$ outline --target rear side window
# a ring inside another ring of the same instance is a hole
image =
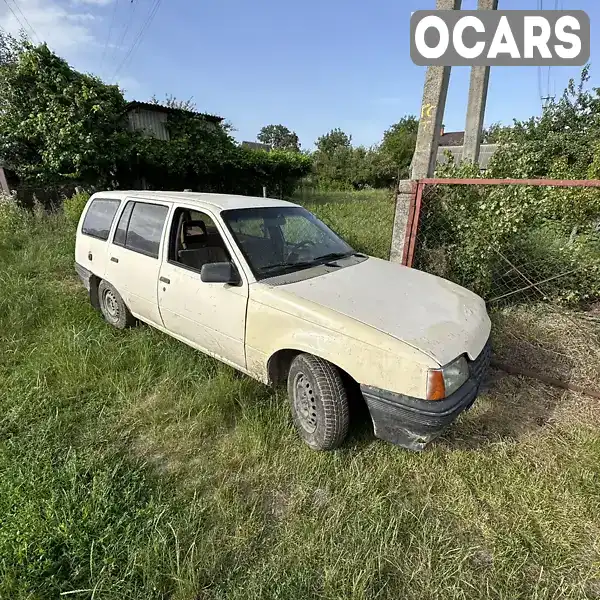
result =
[[[168,206],[135,202],[131,210],[126,236],[125,247],[158,259],[161,236],[168,212]],[[127,206],[125,212],[127,212]]]
[[[99,198],[92,201],[87,211],[82,227],[82,233],[103,240],[107,240],[109,235],[110,229],[121,200],[113,199],[101,199]]]

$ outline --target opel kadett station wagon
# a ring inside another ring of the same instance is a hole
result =
[[[142,321],[266,384],[287,383],[293,421],[301,437],[314,449],[332,449],[343,443],[349,424],[348,387],[360,388],[372,419],[376,436],[411,449],[420,450],[475,400],[490,357],[490,321],[482,298],[444,279],[359,253],[305,208],[285,201],[240,196],[178,192],[116,191],[93,194],[81,215],[76,238],[76,270],[89,291],[91,302],[112,326],[123,328]]]

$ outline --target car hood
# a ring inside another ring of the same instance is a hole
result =
[[[418,270],[375,258],[370,258],[352,266],[342,267],[323,275],[284,285],[280,288],[288,293],[344,315],[391,336],[423,352],[443,366],[465,352],[472,359],[476,358],[483,348],[489,336],[491,326],[484,302],[479,296],[451,282]]]

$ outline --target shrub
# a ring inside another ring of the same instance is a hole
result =
[[[65,199],[63,206],[63,210],[68,222],[73,225],[77,225],[77,224],[85,206],[90,196],[87,192],[82,192],[72,196],[72,197]]]
[[[0,193],[0,245],[11,236],[20,233],[26,227],[27,221],[27,215],[24,209],[18,206],[14,198]]]
[[[557,302],[572,303],[600,298],[600,235],[595,224],[600,215],[596,190],[567,189],[514,186],[487,186],[482,180],[482,185],[441,185],[425,195],[415,266],[454,281],[478,293],[488,300],[502,296],[512,299],[537,298],[541,296]],[[460,178],[482,177],[475,166],[465,165],[458,167],[451,164],[440,170],[439,175]]]

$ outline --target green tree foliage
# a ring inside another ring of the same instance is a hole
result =
[[[348,135],[340,129],[336,128],[325,134],[319,137],[315,143],[318,152],[320,152],[326,155],[332,156],[340,150],[346,150],[352,148],[352,137]]]
[[[504,126],[500,123],[493,123],[488,127],[483,129],[482,138],[482,143],[489,144],[497,144],[501,138],[505,131],[509,130],[511,127]]]
[[[418,126],[418,121],[415,116],[410,115],[402,118],[399,122],[394,124],[384,132],[383,140],[380,147],[381,152],[393,179],[394,175],[398,179],[408,178],[410,166],[414,152],[416,141]]]
[[[415,145],[418,122],[414,116],[407,116],[386,130],[381,144],[367,148],[363,146],[353,147],[351,136],[337,128],[318,138],[313,158],[315,182],[319,188],[339,190],[392,187],[399,179],[408,177],[410,165]]]
[[[497,288],[507,270],[507,257],[532,282],[546,282],[539,287],[547,297],[564,302],[587,301],[600,298],[600,192],[595,188],[566,188],[539,186],[440,186],[429,198],[420,238],[419,256],[420,266],[456,281],[488,297],[515,290]],[[496,178],[542,178],[583,179],[600,177],[600,89],[585,90],[588,74],[586,68],[578,85],[571,81],[560,100],[546,108],[542,115],[495,131],[499,147],[484,177]],[[440,177],[466,178],[483,177],[476,166],[450,164],[437,170]],[[539,290],[532,288],[518,299],[532,294],[539,299]]]
[[[177,110],[170,114],[167,124],[170,134],[170,141],[158,140],[129,130],[125,112],[126,103],[120,88],[103,83],[99,78],[77,72],[44,45],[35,47],[23,40],[17,40],[0,32],[0,155],[23,181],[43,185],[71,180],[100,187],[135,187],[143,180],[153,189],[180,189],[189,187],[196,190],[261,194],[264,185],[271,194],[288,195],[297,181],[311,170],[311,158],[303,154],[280,151],[269,154],[240,148],[230,134],[232,127],[227,124],[214,124],[195,112],[191,100],[183,102],[169,96],[162,104]]]
[[[124,99],[118,87],[105,85],[96,77],[79,73],[43,45],[34,47],[26,43],[17,44],[4,36],[3,47],[11,49],[9,53],[3,52],[3,61],[0,65],[0,155],[23,178],[35,181],[53,181],[69,179],[106,182],[114,171],[118,159],[127,143],[127,135],[123,124]]]
[[[299,139],[296,133],[284,126],[285,125],[269,125],[262,127],[257,136],[258,141],[268,145],[273,149],[291,151],[296,152],[300,152],[300,146]]]

